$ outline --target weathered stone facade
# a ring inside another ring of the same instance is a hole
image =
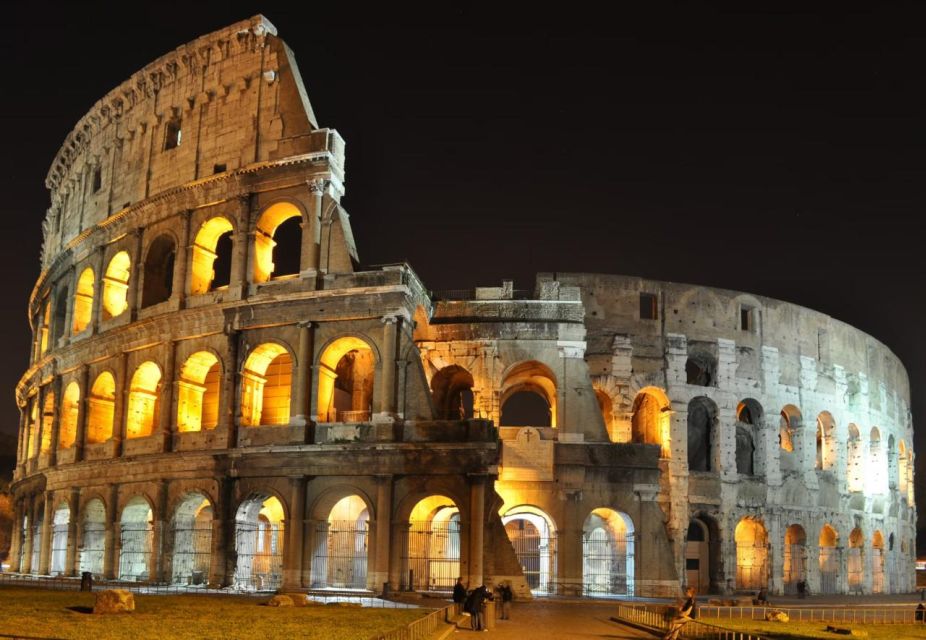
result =
[[[251,589],[374,588],[448,589],[458,574],[471,584],[510,579],[519,593],[674,595],[683,582],[711,592],[767,586],[778,593],[806,580],[813,591],[906,591],[913,588],[913,457],[908,384],[902,364],[878,341],[825,315],[782,302],[733,292],[617,276],[541,273],[531,297],[504,286],[433,296],[406,264],[362,272],[344,208],[344,142],[334,130],[318,128],[291,52],[267,20],[259,16],[190,42],[146,67],[101,100],[70,134],[47,175],[53,201],[45,221],[42,272],[29,303],[35,336],[32,364],[16,390],[22,413],[15,485],[14,571],[72,576],[84,571],[127,580]]]

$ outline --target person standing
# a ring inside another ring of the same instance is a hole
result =
[[[686,599],[679,609],[675,618],[673,618],[666,633],[663,637],[663,640],[677,640],[682,629],[687,623],[691,621],[695,603],[695,593],[694,588],[690,587],[686,591]]]
[[[481,585],[472,591],[467,597],[463,610],[471,615],[471,627],[473,631],[486,631],[483,616],[483,605],[485,601],[491,597],[485,585]]]
[[[513,598],[513,593],[509,582],[505,581],[499,588],[499,592],[502,605],[501,608],[501,619],[506,620],[510,619],[510,611]]]
[[[453,592],[452,599],[454,603],[463,603],[466,599],[466,588],[462,581],[462,577],[458,577],[456,582],[453,588]]]

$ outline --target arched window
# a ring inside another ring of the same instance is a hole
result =
[[[687,420],[688,442],[688,465],[690,471],[711,471],[713,467],[712,462],[712,440],[717,422],[717,406],[708,398],[701,396],[695,398],[689,403]]]
[[[610,395],[602,389],[595,387],[595,395],[609,439],[613,442],[618,442],[619,435],[616,430],[614,422],[613,401]]]
[[[440,370],[432,377],[431,384],[432,396],[437,418],[452,420],[469,419],[473,417],[473,393],[472,388],[474,383],[472,375],[463,368],[457,365],[450,365]]]
[[[863,583],[863,572],[862,549],[864,542],[864,538],[860,528],[854,528],[850,534],[847,562],[849,592],[861,592]]]
[[[98,498],[90,499],[83,509],[83,514],[81,522],[81,527],[79,553],[79,572],[89,572],[96,577],[101,577],[104,571],[105,542],[106,538],[106,511],[103,502]]]
[[[847,467],[846,474],[848,491],[853,492],[859,492],[863,490],[864,482],[864,471],[863,467],[864,463],[864,459],[862,441],[858,427],[854,424],[848,424],[848,430],[847,453]]]
[[[762,426],[764,418],[764,412],[761,405],[755,400],[751,398],[746,398],[737,405],[736,438],[736,455],[737,473],[745,475],[753,475],[757,472],[756,467],[756,443],[757,435]]]
[[[150,436],[153,432],[158,413],[159,388],[161,377],[161,372],[159,368],[154,362],[146,361],[135,370],[131,382],[127,406],[126,429],[126,437],[129,439]]]
[[[173,544],[172,551],[172,583],[184,585],[204,585],[208,582],[212,555],[213,508],[209,500],[201,494],[195,492],[186,495],[176,509],[171,524]]]
[[[601,596],[618,595],[633,596],[635,587],[635,574],[634,529],[633,522],[627,514],[608,508],[599,508],[592,511],[586,519],[583,526],[583,593],[589,596]]]
[[[239,589],[268,591],[278,589],[282,583],[282,564],[284,541],[284,512],[282,503],[276,497],[265,494],[256,494],[241,503],[237,511],[235,522],[235,536],[236,568],[234,577],[235,585]]]
[[[686,380],[688,384],[700,386],[716,386],[717,382],[717,362],[715,356],[703,351],[693,351],[689,356],[686,362]]]
[[[54,393],[50,392],[45,393],[42,415],[41,452],[46,454],[51,450],[52,438],[52,434],[55,412],[55,398]]]
[[[128,307],[127,297],[131,268],[131,260],[127,251],[120,251],[111,258],[103,279],[102,306],[104,319],[114,318],[122,314]]]
[[[219,392],[221,380],[220,364],[217,357],[210,352],[201,351],[195,353],[188,358],[181,368],[178,384],[177,426],[178,432],[188,432],[214,428],[218,425],[219,403]]]
[[[874,494],[884,493],[886,488],[885,466],[884,454],[882,450],[881,436],[878,427],[873,427],[870,432],[869,449],[869,461],[868,468],[865,472],[866,481],[871,493]]]
[[[554,593],[556,570],[556,531],[551,517],[538,507],[527,505],[521,505],[508,510],[502,518],[506,533],[521,566],[524,577],[532,592],[538,594]]]
[[[28,429],[27,448],[26,457],[32,459],[38,455],[39,419],[38,398],[34,397],[29,404]]]
[[[784,563],[784,589],[787,594],[799,594],[799,583],[806,580],[806,535],[802,525],[794,524],[786,528],[783,553]]]
[[[459,509],[452,499],[442,495],[432,495],[420,500],[411,511],[404,550],[402,580],[402,587],[418,590],[450,589],[460,574],[460,518]],[[409,575],[414,582],[408,585]]]
[[[48,349],[49,336],[51,317],[51,309],[50,302],[46,302],[40,315],[37,324],[38,357],[44,356]]]
[[[795,452],[797,443],[799,439],[801,424],[801,412],[793,405],[786,405],[782,410],[780,414],[779,442],[782,453],[790,453]],[[782,455],[782,460],[789,459]]]
[[[736,589],[756,589],[767,588],[767,535],[766,530],[762,522],[754,518],[746,517],[739,521],[735,530],[735,536],[737,567]]]
[[[131,499],[123,509],[119,529],[120,538],[119,571],[118,576],[120,580],[145,581],[151,577],[154,532],[153,525],[153,514],[149,504],[143,497],[137,496]]]
[[[502,380],[499,402],[501,411],[500,426],[521,426],[556,427],[556,378],[552,371],[545,364],[535,361],[525,361],[511,367]]]
[[[346,336],[334,341],[325,348],[320,357],[318,371],[318,395],[317,400],[318,420],[322,422],[362,422],[370,420],[372,413],[373,392],[375,377],[375,356],[369,344],[361,338]]]
[[[59,448],[65,449],[74,445],[76,438],[77,425],[79,409],[80,395],[80,388],[76,382],[71,382],[66,388],[63,396],[61,410],[59,430],[59,439],[58,444]]]
[[[872,593],[884,593],[884,587],[885,565],[884,540],[882,533],[877,530],[873,533],[872,542],[872,559],[871,563],[872,581]]]
[[[205,293],[228,285],[230,281],[233,224],[224,217],[219,216],[207,220],[200,228],[196,236],[192,249],[191,281],[190,288],[193,295]]]
[[[82,271],[77,283],[74,299],[72,333],[76,334],[86,329],[90,323],[92,314],[95,276],[93,270],[88,267]]]
[[[55,344],[65,335],[66,325],[68,297],[68,291],[66,287],[61,287],[55,296],[55,301],[52,336]]]
[[[241,418],[243,426],[274,425],[289,424],[293,361],[287,349],[278,343],[263,343],[252,351],[245,362],[242,374]]]
[[[112,438],[113,428],[115,394],[115,382],[111,373],[104,371],[97,377],[92,386],[88,399],[87,444],[97,444],[105,442]]]
[[[824,524],[821,530],[819,538],[819,554],[820,584],[819,593],[824,594],[833,594],[837,592],[837,580],[839,572],[839,557],[837,552],[838,536],[835,529],[828,524]]]
[[[315,534],[316,547],[312,565],[312,586],[319,588],[365,589],[367,585],[368,536],[370,515],[366,503],[359,495],[350,495],[339,500],[330,510],[325,521],[318,524]]]
[[[830,470],[834,466],[836,457],[835,438],[835,422],[831,414],[827,411],[823,411],[817,416],[816,439],[816,460],[815,465],[817,469],[824,470]]]
[[[669,457],[669,443],[671,406],[664,392],[656,387],[647,387],[639,392],[634,400],[631,424],[633,442],[637,443],[658,444],[662,446],[662,457]]]
[[[907,448],[904,441],[900,439],[898,448],[897,469],[897,483],[902,496],[906,497],[907,495],[908,472],[907,457]]]
[[[144,264],[144,275],[141,307],[147,307],[167,301],[172,295],[173,285],[174,265],[176,253],[176,244],[171,236],[164,234],[156,237],[149,247]]]
[[[263,212],[257,225],[255,236],[253,282],[258,283],[266,282],[272,278],[299,273],[301,264],[302,226],[302,215],[300,210],[292,203],[282,202],[273,205]]]

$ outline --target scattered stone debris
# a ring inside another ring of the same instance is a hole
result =
[[[134,612],[135,608],[134,596],[130,591],[119,589],[101,591],[97,594],[93,611],[94,614],[104,614]]]
[[[274,607],[291,607],[295,606],[293,599],[288,595],[279,594],[273,596],[266,604],[267,606]]]
[[[768,611],[765,615],[765,620],[773,622],[790,622],[790,617],[786,612],[779,610]]]

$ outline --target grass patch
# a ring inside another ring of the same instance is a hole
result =
[[[34,639],[103,640],[139,640],[177,638],[261,640],[267,638],[291,637],[303,640],[367,640],[373,635],[411,622],[428,613],[428,609],[391,609],[324,606],[297,608],[276,608],[261,606],[269,597],[201,595],[135,595],[136,611],[130,614],[96,615],[91,613],[96,596],[92,593],[52,591],[14,587],[0,587],[0,638],[19,637]]]
[[[828,622],[799,622],[793,621],[786,623],[733,618],[698,618],[699,621],[734,630],[758,634],[770,638],[786,640],[790,639],[805,638],[836,640],[860,640],[855,637],[825,631],[830,624],[843,628],[862,630],[868,633],[869,640],[887,640],[926,639],[926,624],[892,625]]]

